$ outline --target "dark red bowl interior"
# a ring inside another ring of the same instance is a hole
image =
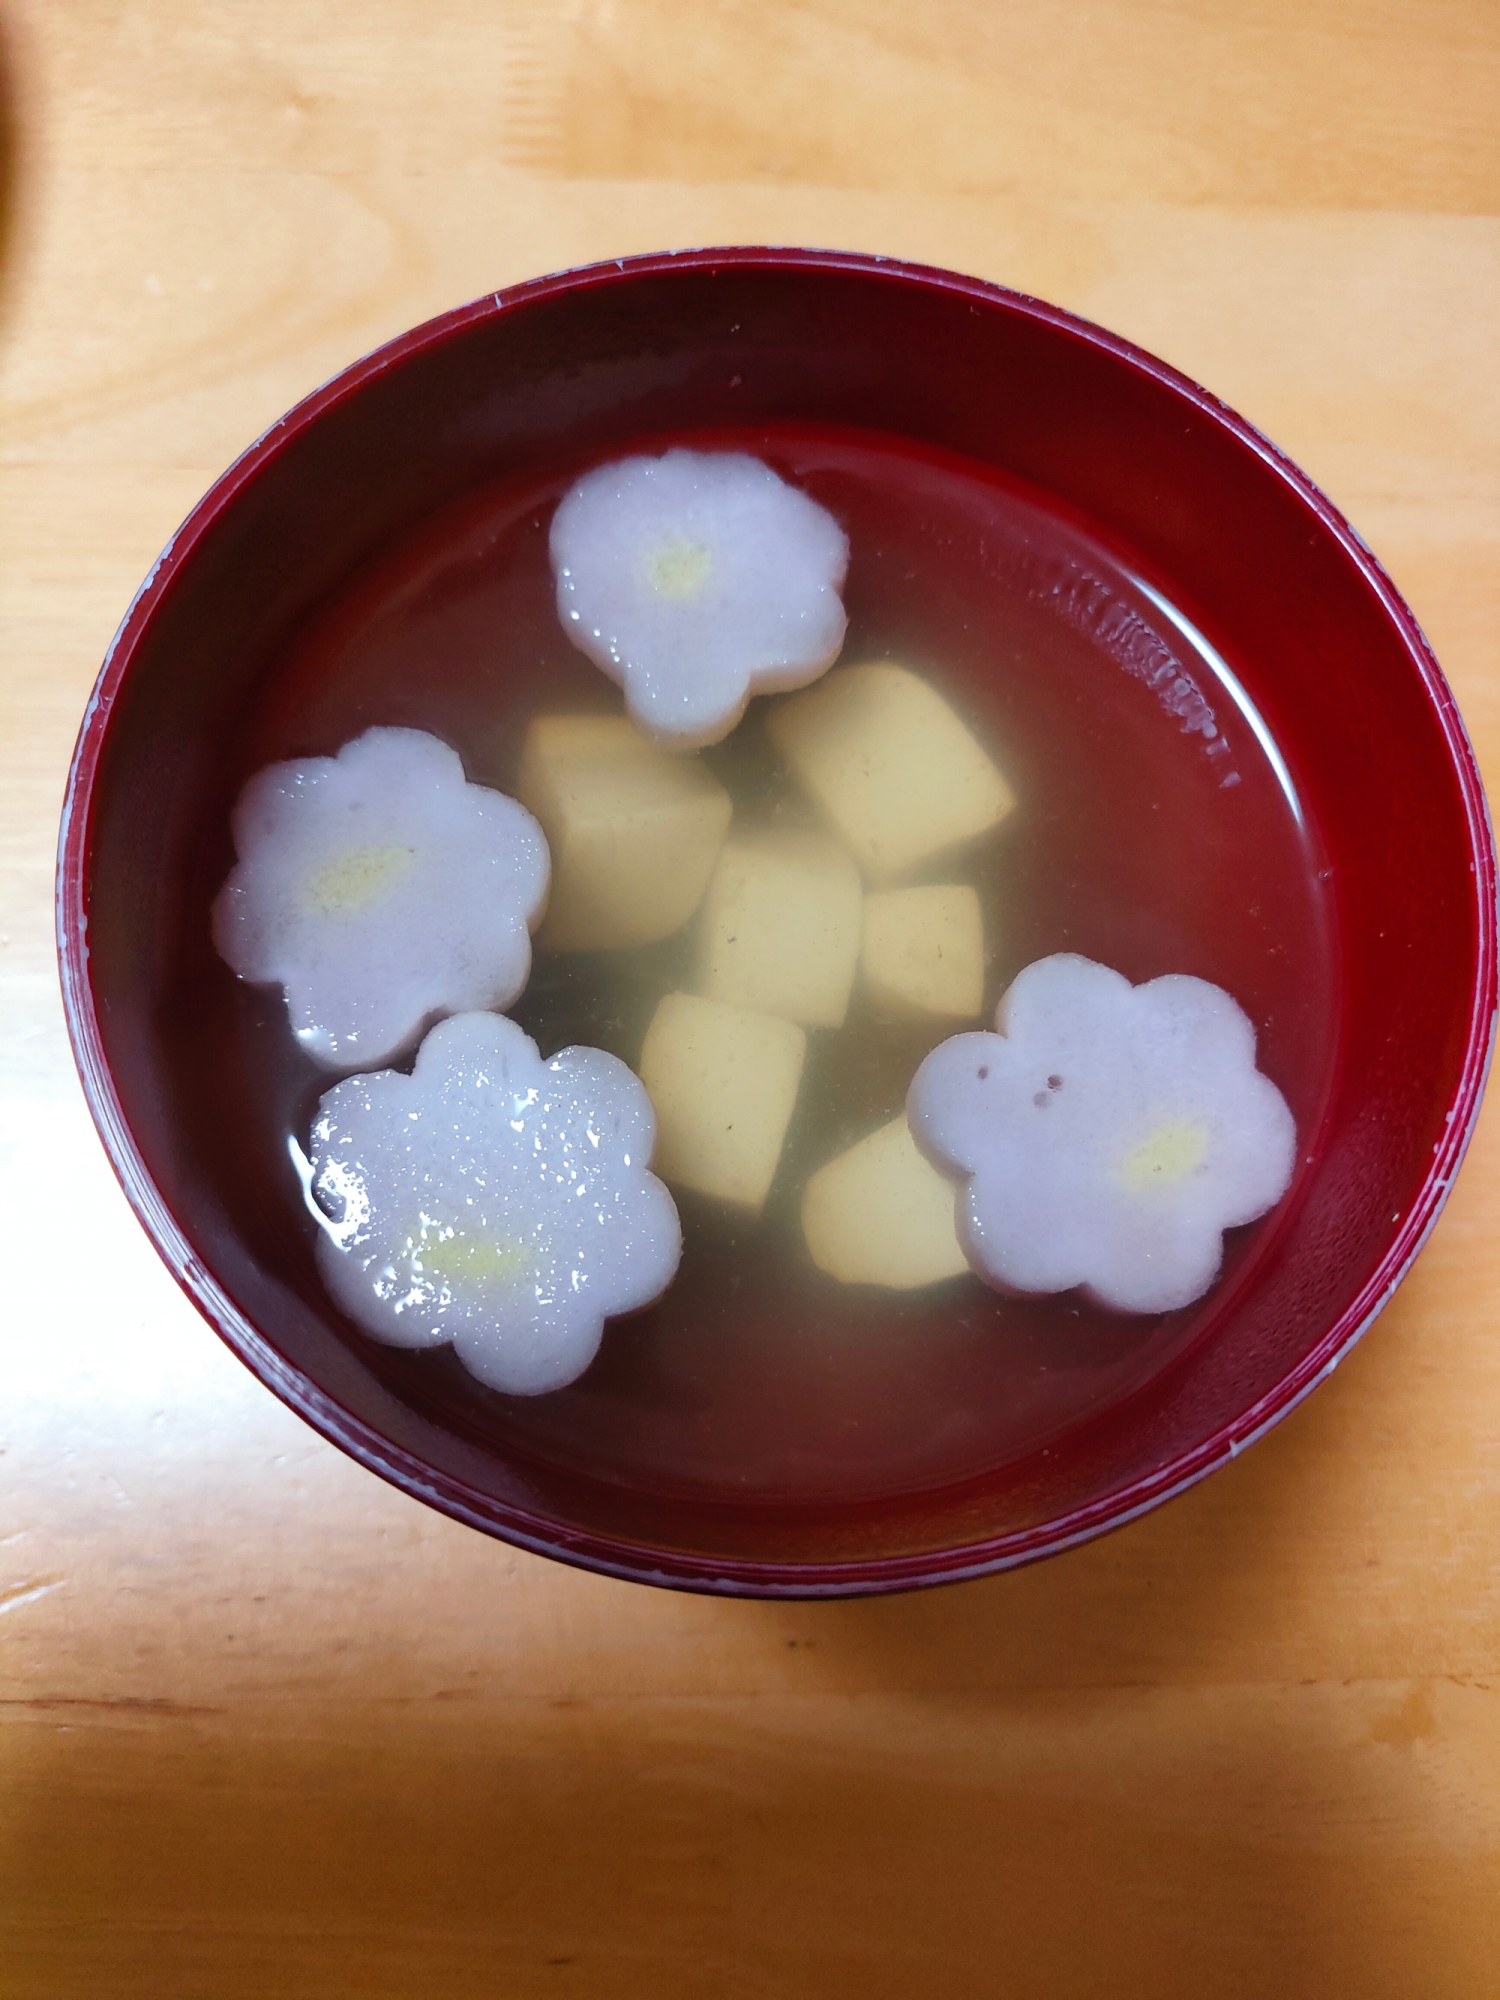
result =
[[[1360,1335],[1413,1258],[1457,1170],[1482,1090],[1495,1012],[1495,865],[1482,792],[1452,699],[1414,621],[1368,551],[1316,489],[1251,428],[1165,365],[1063,312],[975,281],[854,256],[739,250],[637,260],[539,281],[443,317],[357,364],[279,423],[226,474],[172,541],[125,619],[84,722],[64,816],[58,926],[68,1019],[89,1101],[127,1193],[168,1264],[223,1337],[274,1391],[364,1464],[459,1518],[531,1548],[644,1581],[751,1594],[824,1594],[909,1587],[1029,1561],[1118,1524],[1208,1472],[1283,1414]],[[679,1498],[509,1456],[478,1428],[436,1422],[300,1278],[301,1254],[281,1258],[255,1185],[175,1111],[174,1048],[192,1028],[183,966],[203,949],[205,838],[218,842],[249,715],[289,644],[372,553],[501,473],[623,446],[645,433],[786,421],[854,426],[968,456],[1038,486],[1164,576],[1232,648],[1249,696],[1292,765],[1334,875],[1339,1049],[1314,1159],[1296,1206],[1209,1339],[1120,1407],[994,1477],[874,1503],[740,1506]]]

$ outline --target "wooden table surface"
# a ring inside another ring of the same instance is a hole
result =
[[[209,481],[270,419],[353,356],[440,309],[526,275],[615,253],[712,241],[810,242],[902,254],[979,273],[1071,306],[1172,359],[1268,430],[1342,505],[1406,591],[1449,674],[1492,781],[1500,770],[1500,12],[1485,0],[229,0],[0,0],[11,122],[1,294],[0,618],[0,1342],[0,1991],[18,1996],[691,2000],[714,1995],[1479,2000],[1500,1993],[1500,1104],[1490,1113],[1431,1246],[1367,1342],[1278,1432],[1205,1486],[1111,1539],[1026,1573],[899,1600],[779,1606],[678,1597],[551,1567],[447,1522],[344,1461],[254,1383],[180,1298],[123,1205],[85,1115],[61,1026],[49,924],[56,809],[78,718],[110,634],[160,544]]]

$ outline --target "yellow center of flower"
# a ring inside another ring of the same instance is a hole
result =
[[[370,906],[412,867],[416,851],[403,845],[373,845],[351,849],[316,870],[304,883],[302,897],[304,908],[310,913],[325,916],[350,915]]]
[[[1124,1157],[1117,1170],[1117,1179],[1131,1193],[1142,1193],[1177,1185],[1197,1169],[1206,1154],[1209,1137],[1208,1127],[1199,1119],[1182,1118],[1164,1124],[1153,1131]]]
[[[647,580],[658,594],[671,600],[683,600],[698,594],[712,570],[712,556],[707,548],[678,535],[657,546],[647,557],[645,567]]]
[[[424,1222],[420,1229],[408,1235],[408,1253],[415,1273],[450,1291],[525,1278],[536,1266],[535,1252],[529,1244],[512,1240],[498,1240],[485,1234],[461,1232],[450,1225],[436,1226]]]

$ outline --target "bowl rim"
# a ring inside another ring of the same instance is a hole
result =
[[[331,1443],[405,1492],[464,1523],[523,1549],[614,1577],[714,1595],[803,1599],[869,1595],[956,1582],[1029,1564],[1110,1532],[1173,1498],[1233,1459],[1287,1416],[1350,1352],[1391,1297],[1430,1234],[1457,1174],[1474,1129],[1496,1039],[1497,873],[1492,825],[1476,760],[1451,691],[1419,624],[1372,551],[1329,498],[1264,434],[1195,380],[1135,344],[1063,308],[992,282],[923,264],[864,253],[791,247],[730,246],[635,255],[564,269],[497,290],[406,330],[341,369],[262,432],[216,480],[169,539],[136,592],[110,643],[83,716],[69,771],[60,824],[56,888],[57,947],[65,1022],[86,1101],[124,1195],[175,1280],[223,1340],[260,1381]],[[1398,635],[1438,721],[1463,803],[1476,895],[1476,970],[1459,1074],[1445,1130],[1414,1198],[1364,1287],[1297,1365],[1261,1398],[1143,1478],[1046,1522],[938,1552],[802,1564],[687,1555],[595,1532],[567,1531],[427,1466],[303,1377],[236,1306],[192,1247],[156,1185],[126,1120],[109,1068],[88,973],[86,862],[93,795],[111,711],[159,603],[174,577],[244,488],[297,436],[369,381],[471,326],[559,295],[599,290],[669,272],[729,269],[841,271],[984,301],[1067,334],[1153,378],[1252,451],[1316,517],[1352,561]]]

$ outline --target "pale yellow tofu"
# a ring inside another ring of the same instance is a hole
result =
[[[860,968],[872,996],[885,1007],[912,1016],[932,1016],[954,1021],[975,1019],[983,1008],[985,976],[983,927],[979,897],[971,886],[946,883],[875,892],[865,898]]]
[[[802,1028],[781,1019],[728,1006],[715,1000],[679,992],[664,996],[647,1031],[638,1072],[656,1111],[658,1131],[653,1170],[669,1183],[759,1211],[772,1184],[799,1089],[807,1040]]]
[[[728,792],[696,758],[667,752],[650,741],[623,715],[558,714],[534,719],[524,743],[517,795],[541,824],[551,849],[553,887],[538,946],[558,950],[613,949],[654,943],[675,933],[689,921],[701,900],[730,822],[732,807]]]
[[[842,1282],[874,1284],[900,1290],[912,1289],[957,1275],[969,1269],[955,1230],[955,1184],[937,1171],[916,1149],[903,1114],[824,1165],[807,1182],[802,1205],[802,1227],[809,1252],[818,1267]]]
[[[892,663],[878,663],[840,669],[773,709],[767,721],[772,738],[799,781],[872,881],[887,881],[998,826],[1015,806],[1015,795],[995,764],[941,695],[917,675]]]
[[[819,834],[778,832],[725,842],[705,899],[699,934],[696,982],[705,995],[738,1007],[809,1025],[838,1027],[845,1019],[860,949],[863,896],[859,872],[845,851]]]

